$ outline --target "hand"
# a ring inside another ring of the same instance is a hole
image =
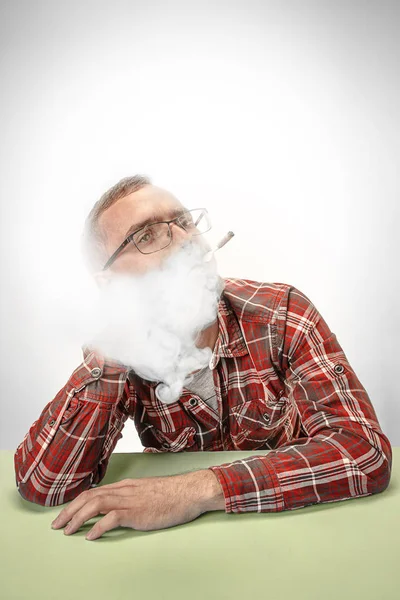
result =
[[[70,523],[63,533],[68,535],[74,533],[88,520],[100,514],[107,515],[94,525],[85,539],[96,539],[109,530],[122,526],[144,531],[167,528],[193,520],[206,511],[217,509],[210,503],[215,496],[216,489],[220,494],[220,487],[212,471],[203,470],[186,474],[164,477],[155,477],[135,479],[125,479],[115,483],[84,491],[63,509],[52,524],[52,528],[59,529]]]

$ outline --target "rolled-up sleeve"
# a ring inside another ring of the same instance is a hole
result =
[[[301,422],[301,436],[261,456],[254,456],[211,468],[218,479],[224,492],[226,512],[274,512],[297,509],[314,504],[339,501],[379,493],[387,488],[390,481],[392,461],[392,450],[389,440],[382,430],[369,396],[349,362],[337,338],[309,298],[294,286],[288,286],[276,313],[276,360],[288,390],[289,401],[295,405]]]
[[[123,408],[123,401],[127,391],[126,387],[127,371],[124,366],[113,361],[105,362],[103,357],[88,347],[82,346],[84,359],[52,401],[46,405],[38,419],[34,422],[15,452],[14,457],[15,474],[17,488],[23,499],[45,506],[53,506],[62,504],[73,499],[83,491],[99,483],[105,475],[111,454],[122,435],[122,430],[128,417]]]

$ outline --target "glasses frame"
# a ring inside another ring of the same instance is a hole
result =
[[[138,247],[133,239],[136,234],[143,229],[144,229],[150,225],[145,225],[130,234],[122,243],[110,257],[102,269],[104,271],[108,269],[125,247],[131,242],[132,242],[140,253],[145,255],[155,253],[160,251],[166,248],[171,244],[172,240],[172,233],[170,225],[178,221],[186,214],[198,210],[204,211],[208,218],[209,223],[211,223],[209,214],[206,208],[193,208],[185,211],[179,216],[167,221],[159,221],[154,223],[150,223],[151,226],[164,223],[168,224],[170,239],[169,243],[161,249],[151,252],[142,252]],[[209,228],[205,231],[200,233],[194,233],[191,235],[201,235],[206,232],[210,230],[212,226],[210,224]],[[177,223],[181,228],[187,231],[183,225]],[[198,221],[196,221],[195,226],[196,226]]]

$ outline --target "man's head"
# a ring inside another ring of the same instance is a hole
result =
[[[106,192],[94,206],[86,219],[84,237],[84,251],[89,262],[89,268],[99,285],[116,274],[132,273],[139,274],[159,266],[162,261],[185,241],[192,239],[192,234],[175,222],[170,224],[170,229],[164,229],[173,236],[168,247],[157,252],[143,254],[133,242],[127,244],[108,268],[104,272],[102,269],[109,259],[129,235],[151,222],[171,220],[188,209],[174,195],[162,188],[153,185],[148,177],[140,175],[124,178]],[[196,242],[203,245],[205,249],[210,247],[201,239],[203,236],[196,236]]]
[[[187,213],[188,208],[169,192],[153,185],[147,177],[137,176],[123,179],[103,195],[93,208],[86,221],[83,243],[90,269],[100,289],[98,304],[92,308],[94,332],[88,343],[98,349],[104,356],[119,360],[146,380],[163,382],[156,396],[164,402],[174,402],[180,395],[187,375],[207,365],[212,353],[218,331],[217,314],[219,299],[223,289],[223,280],[218,274],[215,259],[205,262],[204,257],[210,247],[201,234],[208,230],[210,224],[206,210]]]

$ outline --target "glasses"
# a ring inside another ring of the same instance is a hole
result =
[[[132,241],[141,254],[149,254],[157,252],[169,246],[172,240],[172,232],[170,227],[171,223],[175,223],[184,230],[193,235],[201,235],[211,229],[211,222],[206,208],[197,208],[185,212],[171,220],[146,225],[138,230],[129,235],[108,260],[102,270],[106,270],[116,259],[123,249]]]

